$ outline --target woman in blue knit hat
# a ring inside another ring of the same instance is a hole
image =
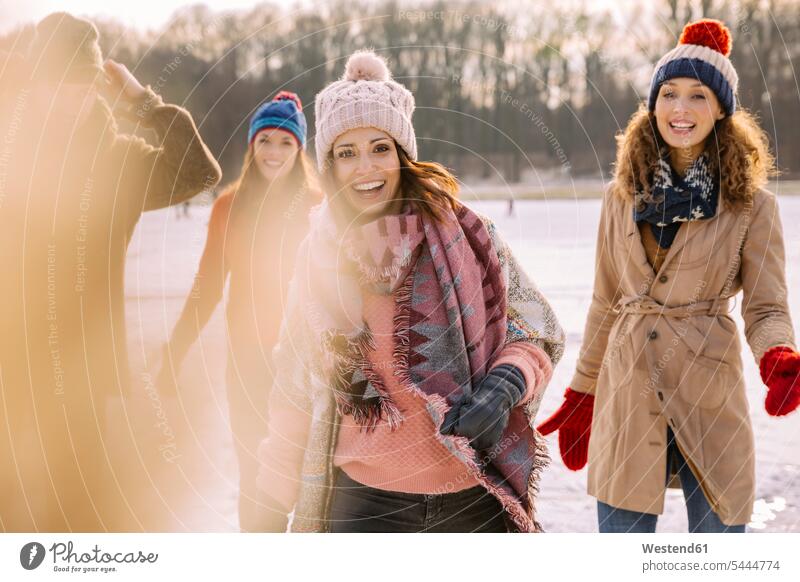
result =
[[[576,372],[560,409],[538,429],[545,435],[558,430],[561,455],[568,469],[578,470],[588,463],[588,493],[596,498],[600,532],[653,532],[663,507],[666,487],[683,488],[690,532],[744,532],[753,510],[755,491],[755,448],[737,326],[730,316],[739,290],[745,335],[766,389],[761,392],[766,413],[777,418],[793,413],[800,404],[800,361],[787,302],[784,243],[776,196],[763,188],[775,167],[766,136],[750,113],[736,106],[738,76],[729,58],[731,39],[728,29],[718,20],[701,20],[685,26],[678,45],[659,60],[654,71],[648,102],[633,116],[619,140],[615,176],[603,200],[598,236],[594,290]]]
[[[239,466],[240,491],[239,502],[240,529],[252,532],[256,500],[256,446],[266,434],[268,393],[272,382],[271,352],[278,335],[286,289],[292,272],[297,249],[308,230],[308,213],[317,198],[314,172],[306,154],[306,121],[299,96],[284,91],[258,108],[250,120],[247,149],[239,178],[216,200],[211,213],[206,244],[194,283],[169,342],[165,345],[158,385],[166,393],[174,393],[181,364],[222,297],[225,284],[230,280],[229,295],[226,312],[228,335],[227,392],[231,425]]]

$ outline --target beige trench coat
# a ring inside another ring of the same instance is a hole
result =
[[[739,289],[743,291],[742,306],[746,337],[757,362],[766,350],[775,345],[794,346],[794,333],[788,309],[782,229],[775,196],[766,190],[758,192],[751,203],[735,211],[720,202],[716,217],[683,224],[657,273],[652,269],[633,216],[633,196],[624,199],[608,191],[603,200],[598,238],[594,291],[572,390],[596,395],[589,451],[588,493],[614,507],[655,514],[662,514],[667,467],[666,446],[668,424],[716,514],[728,525],[748,523],[752,512],[755,484],[753,435],[743,380],[741,349],[736,326],[729,314]]]

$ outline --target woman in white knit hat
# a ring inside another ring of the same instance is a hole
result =
[[[373,532],[472,531],[538,531],[534,510],[534,494],[545,453],[531,423],[553,369],[562,352],[564,335],[549,305],[526,276],[491,222],[457,201],[457,180],[442,165],[417,161],[417,147],[412,118],[414,98],[406,88],[392,79],[384,60],[370,51],[350,56],[342,79],[327,86],[316,99],[316,153],[327,197],[312,215],[312,229],[301,248],[280,340],[274,353],[277,375],[270,402],[273,420],[268,438],[261,444],[259,485],[264,494],[263,529],[285,531],[287,513],[294,508],[293,531]]]
[[[597,498],[600,532],[653,532],[663,507],[665,488],[680,482],[685,498],[691,532],[742,532],[751,516],[755,492],[754,449],[737,328],[730,316],[732,298],[742,289],[745,334],[767,388],[764,406],[771,416],[789,415],[800,403],[800,362],[787,303],[784,245],[776,197],[762,188],[774,167],[766,136],[749,113],[736,108],[737,74],[728,57],[731,42],[728,30],[719,21],[703,20],[686,25],[678,45],[657,63],[648,102],[633,116],[619,142],[615,178],[603,200],[598,239],[594,292],[576,372],[561,408],[539,428],[544,435],[558,429],[562,459],[571,470],[580,470],[589,461],[588,492]]]

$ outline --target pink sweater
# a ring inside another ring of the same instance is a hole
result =
[[[349,414],[342,418],[334,462],[354,480],[374,488],[411,493],[433,494],[455,492],[478,485],[477,481],[468,471],[435,437],[436,428],[428,412],[423,398],[402,387],[393,374],[393,333],[394,297],[364,292],[363,315],[375,338],[376,348],[369,357],[375,369],[381,373],[386,387],[402,413],[404,420],[393,433],[385,421],[378,424],[377,429],[369,433],[362,431]],[[309,415],[292,404],[273,397],[271,403],[271,433],[283,436],[279,447],[262,448],[259,452],[262,464],[258,484],[288,509],[295,505],[302,462],[302,448],[308,436]],[[505,347],[492,366],[511,364],[519,368],[525,377],[527,390],[519,405],[523,405],[544,390],[552,374],[552,364],[545,352],[532,344],[517,341]]]

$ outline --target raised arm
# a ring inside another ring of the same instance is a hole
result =
[[[110,82],[104,93],[112,106],[122,105],[127,117],[143,127],[154,130],[158,138],[159,146],[154,146],[138,136],[119,135],[115,146],[122,168],[119,184],[129,192],[131,208],[134,213],[162,208],[180,203],[216,185],[221,177],[220,167],[202,139],[190,114],[186,109],[165,103],[151,88],[142,86],[125,66],[110,60],[104,66]]]

